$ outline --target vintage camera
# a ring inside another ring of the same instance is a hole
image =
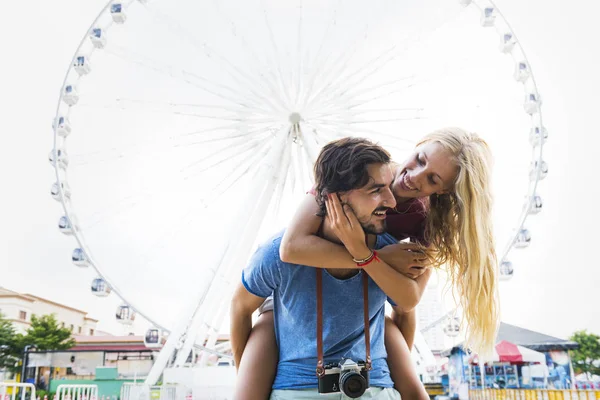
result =
[[[363,395],[365,391],[369,388],[369,372],[365,363],[361,361],[355,362],[350,359],[343,359],[338,363],[331,363],[324,366],[324,375],[318,378],[318,391],[320,394],[340,392],[351,398],[357,398]]]

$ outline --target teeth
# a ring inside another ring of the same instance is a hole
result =
[[[404,175],[404,179],[403,180],[405,185],[411,190],[415,190],[416,188],[410,185],[410,183],[409,183],[406,175]]]

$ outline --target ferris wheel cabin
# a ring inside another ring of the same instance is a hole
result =
[[[100,278],[96,278],[92,281],[91,286],[91,293],[98,297],[106,297],[111,293],[111,289],[110,288],[104,279]]]
[[[95,48],[99,49],[103,49],[105,47],[106,43],[106,37],[103,30],[100,28],[93,28],[90,32],[89,36],[90,40]]]
[[[89,261],[86,256],[84,251],[80,248],[75,248],[72,253],[72,260],[75,265],[79,267],[87,267],[90,265]]]
[[[111,5],[110,10],[111,15],[114,22],[118,24],[123,24],[126,20],[126,15],[124,12],[124,8],[123,3],[117,2],[116,2]]]
[[[55,200],[60,201],[60,188],[62,188],[62,190],[64,198],[69,199],[71,195],[71,192],[69,187],[67,183],[61,182],[59,187],[59,183],[54,183],[51,188],[51,192],[50,190],[51,195]]]

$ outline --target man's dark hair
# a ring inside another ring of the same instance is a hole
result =
[[[388,152],[380,146],[364,138],[344,138],[329,143],[323,147],[314,165],[315,191],[316,200],[320,210],[318,215],[323,217],[326,213],[325,202],[328,194],[333,193],[345,192],[364,187],[369,181],[367,165],[381,163],[389,163],[391,158]]]

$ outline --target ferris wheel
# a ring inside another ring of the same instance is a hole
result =
[[[128,0],[109,2],[90,25],[75,52],[61,87],[53,125],[54,147],[48,157],[57,174],[50,193],[62,206],[58,230],[74,238],[73,264],[95,271],[90,291],[97,296],[117,295],[123,302],[116,311],[116,320],[128,324],[139,314],[154,326],[145,336],[148,346],[161,346],[160,332],[171,332],[156,364],[160,370],[177,349],[176,365],[184,364],[193,346],[213,349],[227,310],[232,288],[253,247],[286,223],[306,189],[311,187],[312,164],[324,143],[345,136],[366,136],[379,142],[401,162],[421,136],[442,126],[455,125],[478,132],[495,150],[496,172],[511,176],[509,183],[497,178],[497,237],[505,243],[499,250],[501,279],[507,280],[514,276],[511,251],[529,246],[532,236],[526,225],[528,217],[541,211],[543,202],[537,186],[549,171],[542,150],[548,135],[542,121],[541,100],[531,67],[514,31],[491,0],[377,0],[366,3],[358,0],[216,0],[199,2],[188,0]],[[456,320],[450,316],[448,332],[456,333]],[[154,369],[150,382],[161,372]]]

